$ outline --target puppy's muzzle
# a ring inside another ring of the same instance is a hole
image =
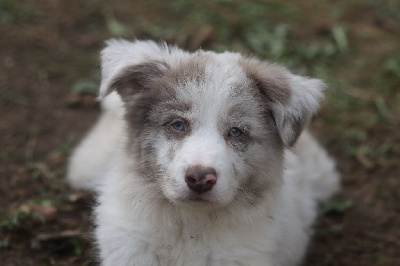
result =
[[[202,165],[194,165],[187,168],[185,176],[185,181],[190,189],[200,194],[204,193],[211,190],[216,183],[217,181],[217,174],[214,168],[201,166]]]

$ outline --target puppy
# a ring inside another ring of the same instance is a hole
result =
[[[305,253],[316,212],[316,203],[326,199],[339,189],[339,179],[332,161],[305,129],[316,111],[323,96],[324,83],[320,80],[300,77],[277,65],[229,52],[218,54],[201,50],[194,53],[150,41],[138,41],[110,40],[101,54],[102,76],[100,91],[103,113],[96,125],[71,156],[67,178],[74,187],[98,191],[95,235],[102,265],[230,265],[273,265],[284,266],[300,264]]]

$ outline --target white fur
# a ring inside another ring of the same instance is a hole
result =
[[[123,113],[121,100],[116,93],[112,93],[102,101],[103,114],[99,119],[97,123],[80,144],[74,151],[70,159],[67,177],[74,188],[81,188],[91,190],[95,189],[99,184],[110,167],[110,159],[116,151],[117,147],[116,143],[121,136],[121,130]]]
[[[284,266],[298,265],[303,258],[316,214],[316,203],[332,195],[339,188],[339,180],[332,161],[307,131],[300,136],[294,148],[275,151],[276,142],[262,146],[250,145],[245,153],[247,160],[227,145],[220,128],[221,124],[238,123],[229,116],[229,109],[235,106],[243,106],[239,120],[248,124],[254,137],[263,136],[262,142],[275,141],[269,127],[263,124],[262,105],[250,93],[242,92],[238,98],[234,89],[238,82],[246,83],[246,73],[237,65],[241,55],[231,53],[217,54],[206,52],[198,52],[211,57],[205,70],[204,81],[200,84],[190,79],[185,80],[175,86],[179,102],[193,102],[191,110],[181,115],[192,122],[190,135],[176,145],[161,134],[153,140],[156,151],[154,159],[164,172],[162,178],[156,182],[149,182],[137,172],[142,163],[134,159],[124,146],[128,136],[122,116],[124,112],[121,100],[109,85],[126,67],[148,62],[166,62],[158,67],[175,66],[180,62],[197,55],[185,52],[175,47],[140,41],[130,42],[112,40],[102,52],[102,81],[100,92],[104,112],[98,123],[75,151],[70,162],[68,178],[74,187],[99,190],[99,204],[96,210],[97,228],[95,233],[103,265],[266,265]],[[279,133],[283,142],[295,138],[290,122],[303,117],[305,126],[318,107],[318,102],[322,97],[323,83],[319,80],[303,78],[287,73],[292,96],[288,102],[272,106]],[[213,167],[218,175],[218,182],[212,190],[199,196],[205,203],[188,200],[191,193],[184,180],[185,170],[192,165],[202,165]],[[244,176],[251,171],[259,173],[253,179],[268,190],[258,198],[245,198],[251,196],[242,185]],[[172,158],[169,154],[172,148],[175,152]]]

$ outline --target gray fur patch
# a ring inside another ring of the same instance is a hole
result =
[[[241,59],[239,63],[247,74],[249,78],[253,80],[254,84],[269,103],[280,103],[283,105],[290,100],[291,94],[290,85],[289,87],[288,80],[289,78],[285,69],[276,65],[263,61],[258,60],[253,58],[247,59]]]

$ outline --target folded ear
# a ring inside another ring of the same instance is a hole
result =
[[[317,112],[319,105],[319,101],[324,97],[322,92],[326,86],[321,80],[302,77],[293,74],[284,68],[270,63],[258,61],[254,59],[244,61],[243,67],[248,75],[256,84],[258,88],[266,100],[274,117],[277,129],[283,144],[289,147],[294,145],[303,130],[309,123],[312,117]]]
[[[164,60],[165,55],[170,53],[166,44],[159,45],[151,41],[135,41],[131,42],[123,40],[117,40],[113,39],[106,42],[107,46],[101,51],[101,59],[102,79],[99,94],[100,98],[104,97],[116,90],[121,96],[123,100],[126,97],[142,90],[156,78],[162,74],[166,67]]]
[[[288,101],[283,103],[274,103],[272,109],[278,130],[284,144],[290,147],[294,145],[303,130],[309,123],[312,117],[318,110],[320,100],[324,97],[322,92],[326,86],[321,80],[302,77],[290,74],[288,80],[290,92],[290,97]]]

